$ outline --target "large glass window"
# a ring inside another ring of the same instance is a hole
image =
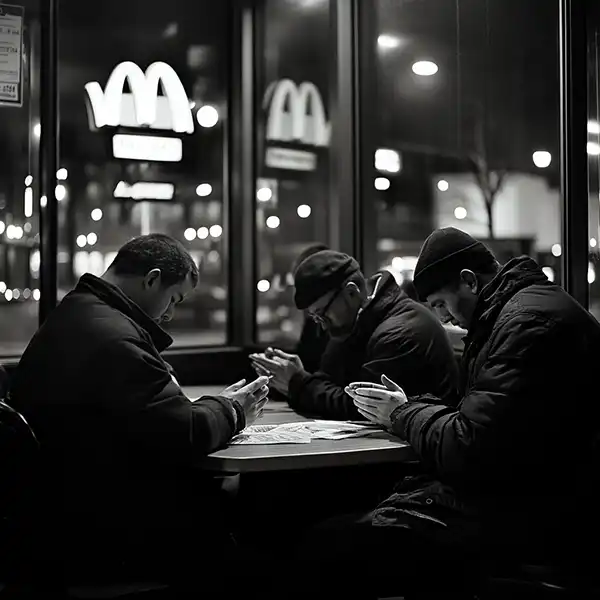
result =
[[[588,154],[589,216],[589,246],[590,250],[588,270],[589,296],[589,309],[596,318],[600,318],[600,193],[600,25],[600,8],[597,3],[589,3],[589,27],[588,78],[589,86],[588,91],[589,109],[587,153]]]
[[[39,92],[39,61],[40,21],[38,0],[16,0],[6,4],[0,3],[0,134],[2,141],[0,163],[0,355],[7,356],[21,354],[38,327],[38,303],[40,299],[39,270],[39,256],[38,187],[40,119]]]
[[[550,279],[560,281],[561,219],[559,184],[559,143],[558,12],[556,3],[533,0],[458,0],[454,2],[376,0],[375,32],[362,32],[362,59],[369,58],[378,66],[371,76],[363,72],[362,100],[374,144],[377,149],[375,161],[364,176],[371,180],[370,196],[363,199],[369,211],[375,211],[376,233],[365,248],[369,263],[390,269],[401,283],[410,281],[420,246],[427,235],[436,227],[455,226],[490,244],[501,262],[526,252],[538,259]]]
[[[258,125],[256,205],[257,233],[257,329],[259,342],[288,345],[298,338],[302,316],[294,309],[292,272],[296,258],[307,246],[328,241],[330,172],[329,165],[330,118],[329,81],[331,47],[329,4],[328,0],[267,0],[262,4],[257,71],[258,91],[260,96],[257,100],[257,121]]]
[[[229,1],[205,1],[190,3],[183,0],[132,2],[106,0],[97,10],[81,0],[60,0],[60,167],[57,173],[57,197],[60,201],[58,262],[60,295],[69,291],[83,272],[102,274],[120,246],[134,236],[154,232],[167,233],[182,241],[190,250],[200,269],[201,284],[195,294],[176,311],[176,316],[168,326],[178,345],[213,345],[226,343],[227,261],[223,215],[224,197],[225,128],[229,69]]]

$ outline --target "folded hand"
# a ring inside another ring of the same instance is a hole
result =
[[[351,397],[360,414],[368,420],[381,425],[387,428],[391,428],[391,414],[400,406],[407,402],[407,398],[402,388],[384,375],[381,376],[382,385],[378,384],[358,382],[348,385],[345,389],[346,393]]]

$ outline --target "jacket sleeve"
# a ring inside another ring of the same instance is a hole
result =
[[[289,405],[299,412],[318,415],[327,418],[341,420],[359,420],[363,418],[356,408],[352,400],[344,391],[344,387],[333,382],[327,373],[319,372],[311,374],[305,372],[296,374],[290,382],[289,391]],[[396,335],[384,334],[373,341],[367,355],[367,359],[355,376],[353,381],[366,381],[379,383],[383,374],[393,378],[397,375],[405,362],[412,358],[415,347],[414,341],[410,338]],[[404,371],[408,373],[409,369],[405,367]]]
[[[222,397],[204,397],[192,403],[184,394],[164,361],[156,356],[154,349],[141,339],[129,338],[111,346],[109,362],[114,374],[110,377],[111,389],[103,391],[102,396],[107,399],[110,409],[127,427],[128,436],[137,444],[158,457],[161,462],[173,465],[186,465],[226,445],[245,425],[244,413],[238,403]]]
[[[550,338],[552,323],[540,317],[521,313],[508,320],[492,336],[489,352],[467,394],[461,401],[458,409],[429,402],[410,401],[392,413],[392,430],[400,437],[409,442],[423,462],[432,469],[441,480],[452,485],[467,485],[476,480],[483,484],[486,478],[510,480],[511,470],[517,468],[525,453],[523,447],[531,445],[531,423],[537,419],[526,415],[540,410],[533,399],[539,396],[539,382],[548,376],[547,370],[553,362],[551,354],[557,351]]]

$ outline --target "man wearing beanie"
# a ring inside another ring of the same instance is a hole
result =
[[[407,581],[398,581],[397,595],[413,582],[423,585],[427,573],[436,572],[432,557],[492,561],[509,557],[516,563],[578,565],[584,558],[584,532],[593,539],[598,531],[596,493],[599,473],[597,442],[600,432],[600,404],[597,397],[597,369],[600,362],[600,324],[560,286],[550,282],[535,261],[528,257],[514,258],[501,268],[485,245],[455,228],[435,230],[423,245],[415,270],[414,284],[421,298],[430,302],[442,320],[468,329],[461,367],[460,400],[457,407],[445,406],[442,398],[410,394],[401,380],[371,387],[358,383],[347,388],[362,416],[387,427],[411,445],[430,475],[403,481],[397,492],[366,517],[354,520],[343,536],[342,560],[350,561],[358,546],[379,546],[377,557],[393,551],[394,563],[402,565]],[[426,562],[420,557],[393,549],[429,547]],[[363,575],[368,578],[386,567],[379,563],[368,565],[362,562]],[[475,580],[474,564],[470,562],[470,577]],[[458,564],[455,573],[462,578],[465,574]],[[329,529],[329,540],[336,537]]]
[[[298,309],[303,310],[328,333],[330,340],[317,372],[309,373],[298,357],[278,350],[268,350],[266,355],[253,355],[254,366],[260,373],[274,375],[270,385],[288,397],[290,406],[300,412],[332,419],[361,419],[360,414],[343,388],[353,381],[377,382],[383,374],[400,381],[411,394],[432,393],[449,400],[456,392],[456,361],[445,330],[430,310],[411,299],[400,289],[389,272],[378,273],[367,282],[354,258],[334,250],[323,250],[305,258],[295,272],[295,302]]]

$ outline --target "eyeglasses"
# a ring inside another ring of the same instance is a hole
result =
[[[317,312],[309,311],[308,316],[315,322],[322,325],[325,323],[325,318],[328,312],[335,301],[340,294],[344,288],[340,288],[331,298],[327,304],[321,309]]]

